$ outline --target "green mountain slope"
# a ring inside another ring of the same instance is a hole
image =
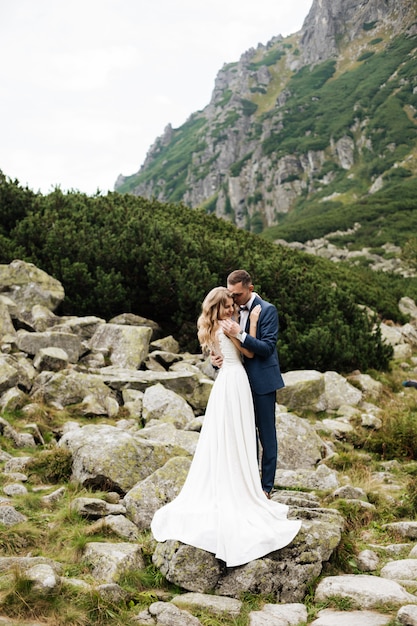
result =
[[[383,235],[402,245],[416,225],[416,202],[412,200],[417,183],[417,64],[416,3],[404,0],[394,5],[386,4],[386,20],[344,24],[346,30],[356,27],[355,33],[335,40],[338,52],[320,62],[308,63],[308,51],[303,43],[307,29],[286,39],[278,38],[244,54],[238,63],[225,66],[219,73],[211,101],[203,111],[194,113],[178,130],[167,127],[165,134],[154,143],[140,172],[119,180],[116,191],[157,198],[162,201],[180,201],[231,221],[239,227],[268,237],[302,241],[360,223],[358,236],[370,246],[384,221]],[[405,209],[391,200],[400,199],[403,187],[407,193],[408,232],[403,218],[394,214]],[[399,30],[394,18],[399,6],[407,17]],[[377,0],[368,2],[381,11]]]

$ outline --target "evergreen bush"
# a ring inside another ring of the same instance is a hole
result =
[[[24,216],[10,230],[5,229],[7,246],[1,251],[1,261],[6,264],[19,257],[33,263],[61,281],[67,295],[58,312],[62,315],[98,315],[107,319],[124,312],[132,312],[156,320],[169,332],[178,337],[184,350],[198,351],[195,323],[204,297],[213,286],[224,284],[230,271],[243,266],[251,273],[257,290],[277,306],[281,320],[279,347],[283,370],[305,368],[336,369],[342,372],[354,369],[387,368],[392,353],[355,303],[369,304],[377,310],[397,307],[395,297],[372,278],[365,287],[346,269],[337,267],[332,263],[277,246],[256,235],[238,229],[230,223],[180,205],[164,204],[125,194],[113,193],[92,197],[76,192],[64,193],[58,189],[43,197],[21,189],[17,183],[7,182],[10,199],[0,206],[0,223],[3,213],[10,216],[11,191],[14,187],[18,198],[27,193],[31,200]]]

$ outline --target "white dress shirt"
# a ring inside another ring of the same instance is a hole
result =
[[[253,302],[257,295],[254,291],[251,297],[245,305],[242,306],[246,307],[248,307],[242,310],[240,310],[240,314],[239,323],[242,330],[242,338],[241,342],[243,343],[245,339],[247,334],[245,331],[245,329],[247,321],[249,315],[249,311],[253,303]]]

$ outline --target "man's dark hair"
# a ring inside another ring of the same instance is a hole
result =
[[[229,274],[227,280],[227,284],[234,285],[240,283],[246,288],[252,285],[252,280],[250,275],[247,271],[243,270],[235,270]]]

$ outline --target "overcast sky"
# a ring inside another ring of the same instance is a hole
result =
[[[217,73],[225,63],[237,61],[245,51],[280,34],[286,36],[299,30],[312,4],[311,0],[211,0],[203,3],[195,0],[0,0],[0,114],[1,124],[0,147],[0,171],[36,191],[48,193],[58,186],[63,190],[75,189],[90,194],[112,190],[119,174],[129,175],[138,171],[150,146],[170,122],[174,128],[184,123],[191,113],[204,108],[209,102]]]

